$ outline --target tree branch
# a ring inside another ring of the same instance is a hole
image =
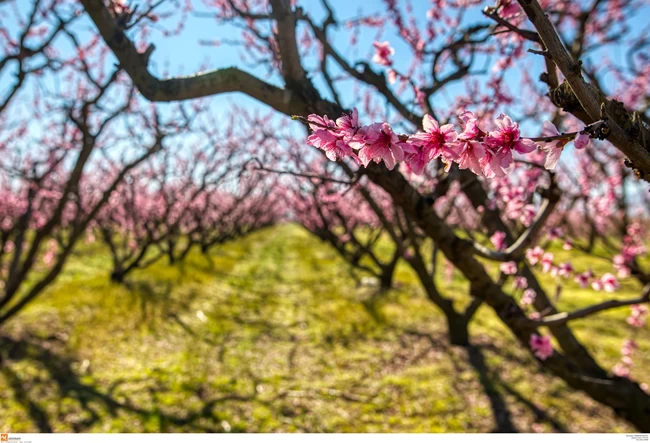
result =
[[[539,320],[528,320],[526,323],[530,326],[536,327],[557,325],[566,323],[573,320],[583,318],[610,309],[632,305],[646,303],[650,302],[650,285],[646,285],[641,296],[633,299],[621,300],[617,300],[613,299],[575,311],[570,313],[564,312],[545,317]]]
[[[550,189],[545,190],[546,197],[542,204],[538,213],[532,223],[516,241],[504,251],[495,251],[475,241],[474,245],[477,255],[491,260],[504,262],[514,260],[518,260],[522,255],[525,249],[530,245],[544,225],[546,221],[551,214],[561,197],[561,193],[558,187],[553,182]]]
[[[296,113],[296,109],[302,109],[307,112],[304,101],[299,99],[292,92],[267,83],[246,72],[234,67],[226,68],[184,77],[178,77],[161,80],[150,73],[147,67],[147,61],[143,54],[139,53],[133,43],[118,25],[115,18],[101,0],[81,0],[82,4],[99,31],[103,39],[113,52],[141,94],[147,99],[154,102],[163,102],[184,100],[231,92],[242,92],[264,103],[285,114]]]
[[[544,11],[536,0],[518,0],[528,17],[536,28],[548,54],[563,74],[573,94],[585,112],[588,119],[585,123],[590,123],[601,119],[601,104],[606,114],[611,120],[609,126],[610,133],[607,139],[629,158],[631,166],[642,179],[650,180],[650,152],[640,141],[639,132],[647,132],[644,127],[635,128],[631,117],[621,103],[608,100],[603,92],[593,85],[586,82],[582,76],[581,63],[573,60],[564,46],[553,25]],[[644,140],[650,140],[650,136],[646,136]]]

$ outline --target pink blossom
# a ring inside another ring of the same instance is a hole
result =
[[[544,250],[541,247],[537,246],[535,248],[526,250],[526,258],[530,264],[530,265],[534,265],[538,263],[541,259],[544,254]]]
[[[621,363],[617,363],[619,364],[616,364],[613,370],[614,374],[619,377],[629,378],[630,374],[630,367]]]
[[[419,146],[413,146],[412,152],[405,154],[405,162],[407,166],[409,171],[416,175],[420,175],[423,173],[424,169],[429,162],[428,155],[425,151],[423,147]]]
[[[644,326],[645,322],[645,318],[648,312],[648,308],[646,306],[637,304],[638,305],[632,305],[632,310],[631,314],[627,319],[628,324],[634,327],[640,328]]]
[[[600,280],[602,284],[603,289],[607,292],[613,292],[619,289],[620,285],[618,281],[615,276],[610,273],[607,273],[602,276]]]
[[[648,309],[645,305],[635,304],[637,305],[632,305],[632,309],[633,315],[642,316],[640,315],[645,315],[648,313]]]
[[[130,9],[127,4],[126,0],[110,0],[109,5],[108,4],[109,9],[117,15],[127,13],[131,10]]]
[[[312,131],[316,131],[320,129],[325,129],[330,128],[335,129],[336,123],[328,118],[327,115],[322,117],[318,115],[314,114],[310,114],[308,117],[309,126]]]
[[[343,137],[344,140],[349,142],[356,133],[360,127],[358,121],[358,111],[354,107],[350,114],[345,114],[336,120],[336,125],[339,130],[339,135]]]
[[[582,132],[578,134],[574,140],[574,147],[577,149],[583,149],[590,145],[590,138],[589,134],[582,133]]]
[[[541,150],[547,153],[546,159],[544,167],[549,170],[553,170],[558,162],[565,145],[567,144],[568,140],[566,139],[562,139],[558,140],[554,140],[547,142],[540,142],[539,145]],[[556,127],[550,121],[546,121],[543,123],[542,136],[547,137],[559,136],[560,134]]]
[[[522,208],[520,218],[521,223],[525,226],[530,226],[536,215],[536,211],[535,206],[531,204],[527,204]]]
[[[638,349],[638,345],[634,340],[628,339],[623,342],[623,344],[621,350],[621,354],[628,357],[633,354],[636,349]]]
[[[534,302],[537,294],[534,290],[529,288],[524,291],[522,296],[521,303],[523,306],[532,305]]]
[[[328,147],[334,146],[338,138],[333,134],[329,131],[322,129],[318,129],[308,136],[308,143],[312,146],[314,146],[324,150],[330,148]]]
[[[486,134],[478,127],[478,120],[474,114],[470,111],[465,110],[459,114],[459,118],[463,123],[464,127],[464,131],[460,134],[459,133],[459,138],[466,140],[475,139]]]
[[[497,129],[487,134],[478,127],[476,115],[469,111],[463,111],[458,118],[463,122],[463,130],[459,135],[451,124],[441,126],[431,115],[423,116],[423,131],[411,136],[395,134],[389,124],[380,122],[365,126],[359,126],[357,109],[353,109],[350,114],[345,114],[335,121],[330,120],[327,116],[309,115],[307,121],[313,133],[308,137],[309,144],[323,150],[331,161],[351,157],[359,164],[368,165],[370,161],[383,162],[392,170],[397,162],[405,161],[407,170],[417,175],[422,174],[427,164],[434,159],[440,158],[445,165],[445,171],[449,170],[452,161],[456,161],[461,169],[470,169],[473,173],[487,177],[504,177],[513,160],[512,151],[523,153],[531,152],[534,146],[530,139],[521,139],[518,126],[509,117],[502,114],[495,120]],[[506,212],[512,220],[519,218],[526,227],[531,223],[536,213],[534,204],[527,204],[524,196],[512,197]],[[389,47],[387,43],[383,43],[378,46],[382,51]]]
[[[519,4],[514,0],[501,0],[499,3],[501,7],[499,15],[504,18],[512,17],[517,14],[521,11]]]
[[[459,145],[460,150],[459,155],[458,164],[460,169],[470,169],[475,175],[483,175],[483,169],[480,161],[486,156],[486,152],[485,148],[481,143],[473,141],[461,141]]]
[[[532,334],[530,338],[529,344],[535,355],[541,360],[545,360],[553,354],[553,349],[552,345],[550,341],[550,337],[546,336],[540,336],[536,334]]]
[[[485,143],[497,152],[497,157],[501,157],[505,155],[509,155],[512,150],[522,154],[529,153],[535,149],[535,143],[528,139],[524,139],[520,138],[520,132],[517,123],[513,122],[511,118],[501,113],[495,120],[498,129],[489,133],[484,139]]]
[[[351,146],[327,130],[320,129],[313,132],[308,138],[308,142],[309,144],[325,151],[326,157],[332,161],[344,158],[348,156],[357,157],[353,152]]]
[[[505,233],[501,231],[496,231],[490,238],[490,240],[496,249],[500,251],[505,249],[506,245],[505,241],[506,237]]]
[[[552,253],[544,253],[544,254],[541,260],[542,267],[542,271],[545,273],[549,272],[549,270],[551,270],[553,266],[553,261],[554,257]]]
[[[631,273],[630,267],[626,266],[627,260],[624,254],[619,254],[614,256],[612,261],[619,277],[622,278],[628,277]]]
[[[473,113],[469,111],[465,111],[459,115],[459,119],[464,122],[464,131],[458,135],[459,144],[458,145],[458,164],[460,169],[469,169],[474,173],[478,175],[483,175],[483,167],[481,162],[486,156],[486,147],[480,142],[476,140],[485,134],[477,127],[477,120]]]
[[[596,291],[601,291],[603,288],[603,284],[601,280],[597,279],[592,282],[592,289]]]
[[[562,228],[558,227],[554,227],[549,230],[548,235],[548,239],[550,240],[554,240],[560,238],[564,235]]]
[[[614,367],[613,371],[617,376],[624,377],[629,377],[632,366],[633,367],[634,363],[631,357],[638,348],[637,343],[633,340],[629,339],[624,341],[621,350],[622,357],[620,362]]]
[[[591,271],[588,271],[575,275],[574,280],[577,283],[583,288],[587,288],[589,284],[590,279],[593,277],[593,273]]]
[[[365,167],[372,161],[378,163],[383,160],[388,169],[392,170],[397,162],[404,160],[404,154],[405,150],[409,153],[415,153],[413,146],[404,142],[400,142],[399,138],[393,131],[388,123],[376,123],[364,128],[366,131],[363,138],[365,145],[359,152],[359,158]]]
[[[514,278],[513,285],[515,289],[526,289],[528,286],[528,282],[526,278],[521,276],[518,276]]]
[[[423,128],[425,132],[419,132],[408,139],[412,144],[423,147],[424,151],[427,154],[429,161],[442,156],[448,159],[455,159],[459,156],[453,148],[458,135],[451,124],[440,126],[438,122],[427,113],[423,118],[422,122]]]
[[[480,160],[480,164],[483,171],[483,175],[488,178],[498,177],[500,178],[506,175],[505,169],[507,169],[513,161],[512,152],[504,148],[500,150],[495,150],[489,147],[486,150],[486,155]]]
[[[394,49],[391,47],[389,42],[385,41],[380,43],[375,41],[373,45],[375,48],[375,54],[372,60],[379,65],[388,66],[392,66],[392,60],[390,60],[390,56],[394,55]]]
[[[517,273],[517,264],[513,261],[509,261],[511,262],[506,262],[501,264],[500,267],[501,272],[502,272],[507,275],[513,275]]]
[[[426,97],[425,93],[419,88],[415,87],[413,89],[415,96],[416,101],[420,107],[424,109],[426,105]]]
[[[574,272],[574,268],[570,262],[566,262],[559,265],[558,270],[558,275],[561,277],[565,278],[569,278],[572,272]]]

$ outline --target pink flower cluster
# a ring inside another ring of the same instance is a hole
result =
[[[528,306],[533,304],[536,298],[536,293],[533,289],[529,288],[524,291],[522,296],[521,301],[522,306]]]
[[[634,327],[640,328],[644,326],[648,312],[648,308],[644,305],[636,304],[638,305],[632,305],[632,309],[631,314],[627,319],[628,324]]]
[[[513,280],[513,286],[515,290],[522,289],[523,291],[521,299],[521,303],[522,307],[526,307],[532,305],[535,301],[537,294],[535,290],[531,288],[528,288],[528,281],[525,277],[521,276],[516,276]]]
[[[505,262],[500,265],[500,270],[503,274],[508,275],[514,275],[516,274],[518,269],[517,264],[513,261],[509,261],[511,262]]]
[[[554,257],[552,253],[545,251],[541,247],[537,246],[526,250],[525,256],[531,266],[534,266],[539,263],[542,267],[542,272],[549,273],[554,277],[561,277],[567,279],[573,275],[574,281],[579,284],[582,288],[587,288],[591,282],[591,288],[597,291],[614,292],[620,288],[620,284],[616,277],[610,273],[606,273],[599,278],[595,277],[594,273],[590,270],[580,273],[576,272],[570,262],[562,263],[557,266],[554,262]]]
[[[642,228],[639,223],[635,222],[626,227],[626,234],[623,239],[623,246],[620,254],[613,257],[613,263],[614,267],[617,271],[619,277],[623,278],[628,276],[632,273],[630,267],[634,265],[635,258],[647,254],[647,249],[642,240],[640,239],[644,238],[644,233]]]
[[[528,286],[528,282],[526,278],[521,276],[516,276],[513,281],[513,285],[515,289],[526,289]]]
[[[530,194],[531,190],[523,186],[514,185],[507,177],[504,177],[495,189],[495,193],[500,202],[505,203],[504,214],[509,220],[519,220],[525,226],[529,226],[537,213],[535,206],[530,203]],[[534,177],[530,177],[532,183],[537,181]],[[532,169],[529,171],[537,172],[537,170]]]
[[[357,109],[353,109],[350,115],[346,114],[334,121],[325,116],[309,115],[308,120],[312,133],[308,138],[309,144],[325,151],[328,158],[333,161],[348,157],[365,166],[372,161],[378,163],[383,161],[389,169],[393,169],[398,162],[405,162],[409,170],[420,176],[428,163],[439,158],[449,167],[452,161],[457,163],[461,169],[469,169],[476,174],[488,177],[504,177],[514,161],[513,153],[526,154],[536,150],[536,144],[532,140],[521,137],[518,124],[502,113],[495,120],[495,129],[487,132],[478,127],[478,118],[470,111],[463,111],[459,117],[462,123],[462,132],[457,132],[452,124],[440,125],[431,115],[425,115],[422,122],[423,131],[412,135],[397,135],[389,124],[380,122],[365,126],[359,124]],[[388,53],[381,48],[380,59],[385,61]]]
[[[506,235],[504,232],[500,231],[495,231],[495,232],[490,238],[490,240],[496,249],[500,251],[506,249]]]
[[[553,348],[551,344],[549,336],[540,336],[536,334],[532,334],[530,338],[529,344],[535,355],[541,360],[545,360],[553,354]]]
[[[633,363],[632,356],[638,348],[638,344],[633,340],[629,339],[624,341],[621,350],[622,357],[621,362],[617,364],[613,369],[614,374],[621,377],[629,378],[631,370]]]
[[[597,291],[603,290],[606,292],[614,292],[620,288],[620,285],[617,279],[614,275],[610,273],[605,273],[600,279],[594,280],[592,284],[592,288]]]

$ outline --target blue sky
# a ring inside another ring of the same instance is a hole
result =
[[[157,46],[149,65],[153,73],[159,75],[168,67],[170,75],[191,74],[196,72],[202,64],[206,64],[208,70],[231,66],[238,66],[272,83],[281,85],[280,78],[268,77],[263,67],[252,67],[241,62],[242,49],[225,44],[214,47],[201,45],[199,41],[214,40],[238,40],[242,30],[227,23],[217,23],[211,19],[199,17],[200,12],[207,10],[201,0],[191,0],[195,6],[195,13],[190,16],[182,33],[178,36],[166,38],[155,32],[151,40]],[[353,48],[348,44],[348,34],[345,29],[332,29],[331,35],[335,47],[350,61],[367,60],[373,53],[372,42],[376,39],[389,41],[395,47],[394,64],[405,69],[410,60],[410,50],[391,30],[378,38],[375,29],[362,32],[357,46]],[[330,0],[338,20],[342,21],[373,11],[385,11],[384,0]],[[260,104],[240,93],[232,93],[214,98],[213,109],[215,113],[227,113],[232,103],[252,109],[259,108]],[[317,23],[324,17],[325,11],[320,0],[304,0],[299,3]],[[609,47],[593,54],[592,60],[604,55],[621,64],[625,61],[623,48]],[[75,25],[75,30],[81,40],[88,39],[94,32],[94,26],[86,16]],[[632,27],[637,33],[647,25],[647,18],[650,14],[650,6],[646,5],[631,20]],[[530,67],[532,79],[536,79],[543,70],[541,56],[529,54],[524,61]],[[449,88],[435,104],[439,107],[445,107],[462,89],[464,84],[459,83]],[[415,17],[423,24],[426,19],[426,11],[432,6],[428,0],[413,0]],[[346,106],[353,106],[353,82],[346,81],[337,86]],[[480,12],[482,8],[493,2],[485,2],[466,11],[464,23],[485,20]],[[540,129],[534,124],[524,124],[524,133],[536,136]],[[57,41],[59,49],[65,52],[71,47],[64,36]],[[23,111],[26,117],[29,112],[29,101],[30,88],[26,88]],[[519,73],[515,70],[508,74],[509,84],[517,84]],[[4,92],[8,74],[0,75],[0,95]],[[27,12],[32,1],[18,0],[19,7]],[[330,94],[317,77],[315,82],[325,96]],[[60,83],[50,82],[45,86],[54,90],[60,87]],[[110,56],[106,63],[115,63],[115,59]],[[483,66],[480,59],[476,66]],[[376,70],[383,69],[374,64]],[[307,59],[306,64],[314,63]]]
[[[160,76],[167,66],[171,75],[192,74],[203,64],[207,63],[208,70],[230,66],[239,66],[273,83],[281,85],[280,78],[268,78],[264,69],[260,67],[255,68],[241,62],[242,49],[225,44],[216,47],[201,45],[200,41],[219,40],[238,40],[241,30],[227,23],[217,23],[213,20],[199,16],[201,12],[209,11],[200,0],[192,0],[196,12],[189,17],[182,33],[172,38],[163,37],[158,33],[153,34],[152,41],[157,46],[150,63],[151,71]],[[373,54],[372,43],[377,37],[376,30],[367,30],[361,33],[358,46],[352,48],[348,43],[348,34],[345,29],[334,29],[330,32],[334,45],[350,61],[366,60]],[[330,0],[338,20],[342,22],[366,12],[385,11],[386,7],[383,0]],[[388,40],[395,48],[395,66],[407,68],[411,56],[409,48],[390,31],[378,38],[382,40]],[[325,11],[320,0],[304,0],[300,3],[307,14],[319,22],[324,17]],[[416,19],[423,24],[426,19],[426,12],[432,6],[429,0],[412,0]],[[81,40],[88,39],[94,30],[92,23],[85,17],[74,26]],[[650,14],[650,6],[645,6],[631,21],[632,28],[637,31],[647,25],[647,18]],[[482,8],[493,3],[484,1],[481,5],[468,9],[463,23],[485,20],[480,12]],[[592,59],[605,55],[622,64],[624,60],[624,52],[620,48],[610,47],[603,51],[595,53]],[[530,55],[524,61],[532,67],[532,77],[536,79],[543,70],[541,56]],[[219,98],[218,102],[234,100],[241,105],[251,106],[254,102],[241,94],[228,94],[228,97]],[[347,81],[340,85],[342,96],[352,96],[352,82]],[[461,82],[447,89],[447,97],[452,98],[464,88]],[[32,1],[19,0],[17,4],[25,11],[29,9]],[[323,83],[316,79],[317,84],[325,96],[330,94]],[[2,83],[6,84],[7,74],[0,75],[0,95],[4,90]],[[58,47],[64,50],[70,45],[61,37]],[[516,84],[518,73],[512,72],[509,84]],[[482,59],[475,64],[482,67]],[[374,69],[381,70],[381,67],[374,65]],[[138,0],[133,0],[131,4],[138,4]],[[107,63],[116,62],[109,59]]]

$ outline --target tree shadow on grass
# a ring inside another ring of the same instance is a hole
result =
[[[556,420],[533,402],[525,397],[511,386],[501,380],[499,376],[496,373],[494,376],[500,386],[509,394],[535,414],[536,422],[548,422],[556,432],[568,433],[569,431],[564,425]]]
[[[533,402],[525,397],[501,378],[498,373],[487,365],[484,354],[485,351],[494,352],[506,360],[521,364],[525,363],[523,359],[513,353],[506,353],[492,342],[469,346],[465,348],[466,356],[465,360],[473,369],[476,373],[483,390],[489,401],[495,426],[493,432],[504,433],[514,433],[519,432],[513,421],[513,415],[509,408],[501,391],[512,397],[534,414],[536,422],[546,422],[557,432],[569,432],[566,427]],[[428,340],[433,348],[443,347],[449,351],[449,347],[445,341],[434,337],[430,334],[411,330],[404,330],[407,334],[417,336]],[[457,373],[463,372],[463,361],[459,361],[448,351],[453,366]],[[459,394],[463,396],[462,389],[455,379],[452,383]]]
[[[467,355],[467,361],[478,375],[478,379],[490,403],[492,413],[495,424],[495,428],[492,432],[505,433],[515,433],[519,432],[512,421],[512,415],[508,408],[506,403],[490,377],[488,368],[485,361],[481,347],[472,345],[465,348]],[[442,347],[449,351],[449,346],[446,341],[434,337],[430,334],[421,332],[414,330],[404,330],[407,334],[423,338],[429,341],[432,348],[438,348]],[[450,352],[447,352],[451,359],[452,364],[456,372],[459,373],[464,370],[459,363]],[[462,395],[461,389],[454,379],[452,383],[455,389]]]
[[[76,361],[72,356],[50,350],[51,339],[44,340],[32,338],[17,340],[4,336],[0,336],[0,347],[2,351],[0,374],[12,390],[15,401],[25,408],[35,427],[41,432],[53,432],[50,419],[62,417],[49,417],[44,408],[31,398],[28,392],[39,388],[39,384],[47,383],[54,384],[60,412],[64,401],[70,399],[76,401],[85,414],[83,419],[70,423],[75,432],[84,432],[102,421],[105,415],[115,418],[121,413],[128,413],[137,416],[143,423],[155,419],[159,424],[159,432],[166,432],[169,425],[191,432],[222,432],[226,430],[222,421],[214,411],[215,406],[222,403],[259,401],[254,388],[251,394],[228,393],[221,396],[210,398],[201,398],[202,402],[200,407],[177,415],[164,412],[155,404],[150,407],[137,406],[128,399],[122,399],[115,395],[115,391],[123,384],[134,380],[119,380],[114,382],[103,392],[94,384],[83,381],[74,368]],[[27,381],[21,379],[11,367],[11,363],[20,360],[35,364],[44,369],[48,376],[47,381],[40,377]],[[196,395],[204,397],[200,390]]]
[[[512,421],[512,415],[506,403],[489,374],[489,372],[481,347],[471,345],[466,348],[468,361],[477,374],[484,391],[488,398],[491,406],[492,412],[496,427],[493,432],[506,433],[514,433],[519,432]]]
[[[246,422],[230,424],[224,420],[223,411],[232,411],[240,405],[244,407],[253,403],[268,408],[275,417],[298,420],[291,423],[293,429],[309,432],[326,430],[319,423],[317,417],[312,417],[309,409],[296,403],[299,399],[319,402],[332,398],[355,403],[370,403],[374,399],[349,392],[323,388],[305,389],[288,388],[264,395],[259,387],[263,380],[258,379],[250,370],[244,370],[241,379],[249,382],[250,388],[239,387],[237,392],[227,391],[215,394],[211,385],[193,385],[190,389],[192,402],[178,404],[178,412],[165,411],[171,405],[163,400],[166,395],[176,393],[148,376],[135,379],[119,379],[105,386],[90,380],[90,376],[77,368],[78,360],[65,349],[64,343],[60,339],[28,337],[20,340],[0,335],[0,374],[13,391],[13,397],[26,411],[35,429],[41,432],[53,432],[55,423],[63,423],[71,427],[74,432],[86,432],[109,428],[113,431],[125,432],[142,431],[142,424],[150,424],[144,432],[230,432],[255,431],[255,427]],[[13,366],[25,363],[41,370],[39,376],[19,378]],[[131,389],[141,384],[153,395],[144,400],[137,396],[143,389]],[[45,396],[40,395],[38,401],[27,393],[48,391]],[[124,390],[128,388],[130,397],[125,397]],[[224,386],[228,390],[232,387]]]
[[[0,374],[12,392],[13,400],[24,408],[35,428],[42,432],[51,432],[57,423],[66,423],[77,433],[100,428],[107,420],[115,430],[132,431],[130,423],[119,425],[124,419],[137,421],[136,427],[143,423],[150,424],[158,432],[180,431],[193,432],[224,432],[230,426],[223,421],[219,406],[231,409],[253,403],[267,407],[280,419],[285,418],[300,428],[302,419],[306,431],[319,430],[318,423],[314,424],[304,418],[309,415],[308,408],[304,411],[293,403],[298,400],[320,402],[332,399],[378,405],[377,393],[355,388],[354,384],[334,385],[336,389],[293,387],[272,394],[260,395],[256,388],[265,382],[245,373],[245,379],[250,381],[250,389],[239,388],[237,392],[214,393],[212,389],[197,385],[190,388],[190,402],[177,410],[171,410],[158,399],[174,393],[159,380],[149,375],[139,379],[119,379],[102,387],[78,367],[78,359],[66,349],[65,342],[55,337],[43,338],[28,336],[20,340],[0,335],[0,354],[6,362],[0,364]],[[427,340],[431,348],[447,350],[456,371],[460,373],[472,368],[490,403],[495,428],[493,432],[517,432],[512,413],[502,395],[510,396],[533,413],[536,421],[549,423],[555,431],[566,432],[566,428],[551,417],[541,408],[504,382],[497,372],[487,366],[483,353],[491,346],[475,345],[459,353],[451,351],[443,338],[415,331],[401,330],[406,334]],[[14,363],[22,360],[41,370],[37,377],[24,376]],[[292,336],[293,347],[288,356],[288,369],[293,372],[295,355],[304,352]],[[464,381],[455,379],[451,381],[461,397],[467,393],[467,386],[462,386]],[[413,365],[430,355],[425,351],[415,353],[407,365]],[[144,389],[132,387],[143,384],[150,394],[145,399],[140,398]],[[257,327],[266,329],[276,325],[255,323]],[[62,410],[70,411],[72,406],[73,416],[68,416]],[[248,425],[243,426],[233,430],[248,430]],[[39,394],[44,391],[55,393],[44,396]],[[199,339],[199,334],[191,330],[193,336]]]
[[[124,284],[132,298],[132,303],[139,307],[143,322],[149,319],[155,318],[157,309],[167,310],[171,301],[171,295],[174,285],[170,282],[166,282],[160,289],[150,282],[145,280],[138,280],[136,281],[126,281]]]
[[[49,433],[53,432],[49,419],[45,411],[34,401],[32,399],[22,383],[18,375],[7,366],[4,365],[0,367],[0,373],[6,381],[13,392],[14,400],[25,408],[31,420],[41,433]],[[0,342],[3,347],[5,343]]]

